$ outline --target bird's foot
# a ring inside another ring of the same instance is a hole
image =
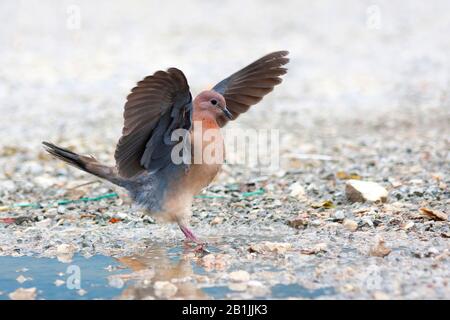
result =
[[[196,247],[194,248],[194,252],[201,254],[207,254],[211,253],[207,248],[208,243],[206,242],[202,242],[204,243],[198,243]]]
[[[179,226],[181,230],[185,236],[186,237],[184,241],[185,245],[190,246],[193,244],[195,245],[194,251],[197,253],[210,253],[210,251],[206,248],[208,244],[207,242],[199,240],[188,227],[183,226]]]

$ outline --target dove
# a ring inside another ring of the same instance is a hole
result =
[[[165,71],[158,71],[137,83],[128,96],[124,109],[124,126],[114,154],[116,165],[112,166],[100,163],[92,155],[83,155],[44,141],[43,146],[47,152],[70,165],[126,189],[131,199],[148,214],[167,222],[177,223],[184,235],[186,242],[201,247],[207,245],[191,231],[189,224],[194,197],[210,184],[220,170],[225,157],[225,147],[221,130],[229,121],[234,120],[247,111],[282,82],[281,76],[287,73],[288,51],[277,51],[266,55],[217,83],[212,89],[201,92],[193,100],[187,80],[182,71],[176,68],[170,68]],[[206,161],[203,154],[207,147],[213,146],[215,161]],[[203,132],[214,131],[214,139],[205,139]],[[200,159],[193,159],[195,154],[200,154]]]

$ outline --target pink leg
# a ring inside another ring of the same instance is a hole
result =
[[[185,226],[179,225],[181,226],[179,226],[184,235],[185,235],[186,239],[187,240],[195,243],[199,243],[199,240],[197,238],[189,228]]]
[[[209,251],[205,248],[206,244],[206,243],[199,240],[188,227],[181,225],[179,225],[180,230],[182,231],[186,238],[185,241],[188,242],[192,242],[198,245],[197,246],[195,249],[196,252],[205,253],[209,253]]]

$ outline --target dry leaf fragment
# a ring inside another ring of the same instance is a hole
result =
[[[438,220],[447,221],[448,219],[448,215],[443,212],[426,208],[419,208],[420,212],[429,218],[434,220]]]
[[[334,208],[335,206],[331,200],[327,200],[320,203],[315,203],[311,204],[311,207],[314,208],[323,208],[327,209]]]
[[[111,224],[117,223],[121,221],[121,219],[116,218],[112,218],[108,221],[111,223],[113,223]]]
[[[350,174],[343,171],[339,171],[336,173],[336,177],[341,180],[350,180],[348,179],[360,180],[361,178],[358,174],[354,173],[350,173]]]

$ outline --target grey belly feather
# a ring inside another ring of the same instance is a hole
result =
[[[123,183],[123,187],[128,191],[130,196],[137,205],[145,209],[151,213],[156,213],[162,211],[166,193],[170,182],[181,178],[185,173],[186,165],[176,165],[172,163],[162,169],[154,173],[146,172],[134,178],[130,179]]]

